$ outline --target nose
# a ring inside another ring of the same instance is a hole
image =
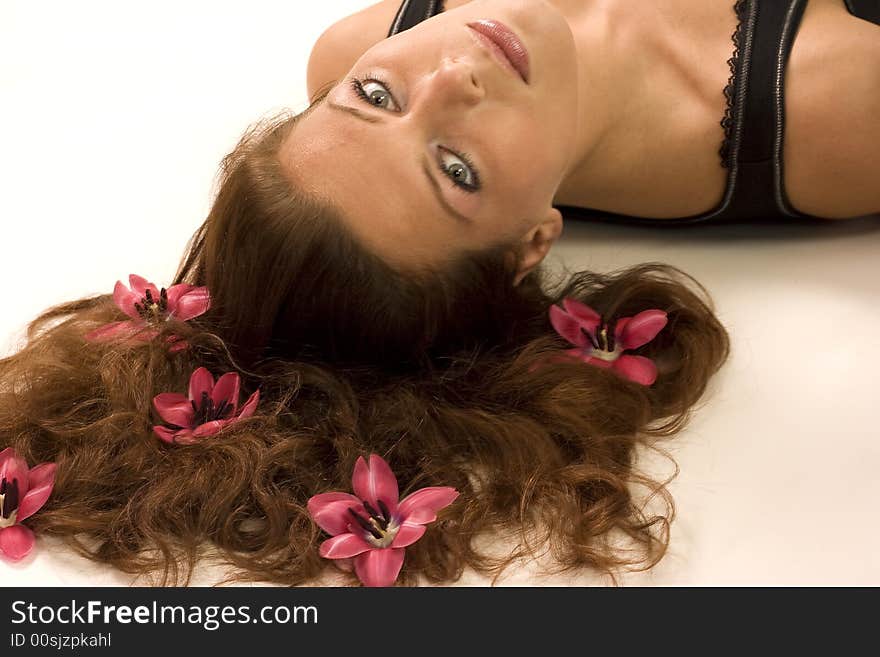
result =
[[[462,105],[472,106],[478,104],[485,94],[485,89],[478,79],[475,68],[471,62],[463,58],[447,57],[442,59],[439,65],[430,78],[426,86],[426,93],[428,104],[436,109],[440,107],[452,107]]]

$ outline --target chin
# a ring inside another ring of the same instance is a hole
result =
[[[511,0],[499,3],[503,8],[504,15],[511,23],[511,28],[524,30],[520,35],[522,39],[530,41],[540,38],[551,40],[559,38],[566,33],[571,34],[570,28],[562,13],[551,3],[547,0]],[[525,46],[530,47],[528,41]]]

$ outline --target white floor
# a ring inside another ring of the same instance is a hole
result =
[[[140,6],[106,1],[46,2],[7,0],[0,4],[0,118],[4,151],[0,164],[0,278],[4,283],[0,335],[2,354],[13,352],[27,322],[48,305],[92,293],[111,292],[114,282],[134,271],[158,281],[170,279],[186,241],[209,209],[218,162],[249,123],[278,107],[305,107],[305,65],[312,43],[327,25],[370,2],[153,2]],[[669,445],[682,470],[670,487],[678,507],[669,555],[651,571],[622,577],[627,585],[880,585],[880,432],[876,420],[880,361],[880,217],[871,217],[817,226],[704,226],[674,230],[569,222],[550,260],[602,271],[646,261],[663,261],[679,266],[707,286],[732,337],[732,354],[691,425]],[[0,585],[127,585],[132,577],[82,560],[41,537],[33,554],[21,564],[0,563]],[[534,563],[510,571],[500,584],[595,584],[603,581],[588,573],[541,579]],[[646,455],[645,466],[661,475],[669,471],[669,463]],[[220,571],[205,567],[194,583],[217,582]],[[469,573],[458,584],[481,585],[487,581]]]

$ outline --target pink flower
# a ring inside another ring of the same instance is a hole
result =
[[[207,287],[198,287],[186,284],[174,285],[167,289],[163,288],[159,289],[152,283],[137,275],[131,274],[129,278],[131,290],[120,281],[116,282],[113,294],[114,301],[121,310],[132,319],[107,324],[87,334],[85,338],[89,340],[101,340],[129,334],[149,325],[167,321],[172,318],[183,322],[205,313],[211,305]],[[159,331],[155,329],[148,329],[138,334],[137,338],[142,341],[150,341]],[[177,342],[173,336],[168,342],[176,342],[169,350],[173,352],[186,348],[185,340]]]
[[[202,366],[193,372],[189,381],[188,397],[178,393],[169,392],[157,394],[153,399],[154,408],[164,421],[173,427],[153,426],[153,430],[160,439],[171,444],[193,444],[203,437],[217,434],[224,426],[253,415],[259,400],[259,390],[255,391],[247,400],[239,412],[240,379],[238,373],[230,372],[222,375],[215,384],[212,374]]]
[[[28,555],[34,546],[35,538],[33,530],[20,523],[41,508],[48,498],[53,488],[56,468],[56,463],[42,463],[29,470],[26,461],[18,455],[11,446],[0,452],[0,554],[13,561],[17,561]]]
[[[625,378],[644,385],[652,385],[657,378],[657,368],[653,361],[646,357],[635,355],[622,355],[622,351],[640,347],[652,340],[667,323],[667,313],[657,309],[646,310],[633,317],[620,317],[615,323],[613,335],[609,335],[609,324],[602,321],[602,317],[590,307],[574,299],[567,298],[563,300],[564,311],[556,305],[551,306],[549,312],[551,322],[558,334],[577,347],[564,352],[588,363],[606,369],[612,369]]]
[[[369,458],[369,467],[362,455],[356,462],[352,478],[353,495],[342,492],[331,492],[315,495],[308,500],[307,507],[312,519],[332,537],[321,544],[319,554],[327,559],[348,559],[354,556],[354,569],[360,580],[367,586],[389,586],[395,581],[403,564],[405,548],[419,539],[425,532],[427,523],[436,520],[437,511],[449,505],[460,495],[453,487],[428,487],[417,490],[400,501],[397,480],[386,461],[374,453]]]

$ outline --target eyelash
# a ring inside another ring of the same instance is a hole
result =
[[[470,156],[466,153],[460,153],[446,149],[444,149],[465,163],[473,175],[474,181],[472,186],[463,183],[455,179],[449,174],[445,168],[441,166],[445,176],[451,180],[455,186],[466,192],[471,193],[478,191],[481,187],[481,177]],[[362,82],[375,82],[383,86],[390,92],[391,88],[380,76],[374,73],[368,73],[362,79],[354,78],[349,78],[349,84],[355,93],[368,104],[374,107],[378,107],[371,102],[369,97],[363,89]]]

